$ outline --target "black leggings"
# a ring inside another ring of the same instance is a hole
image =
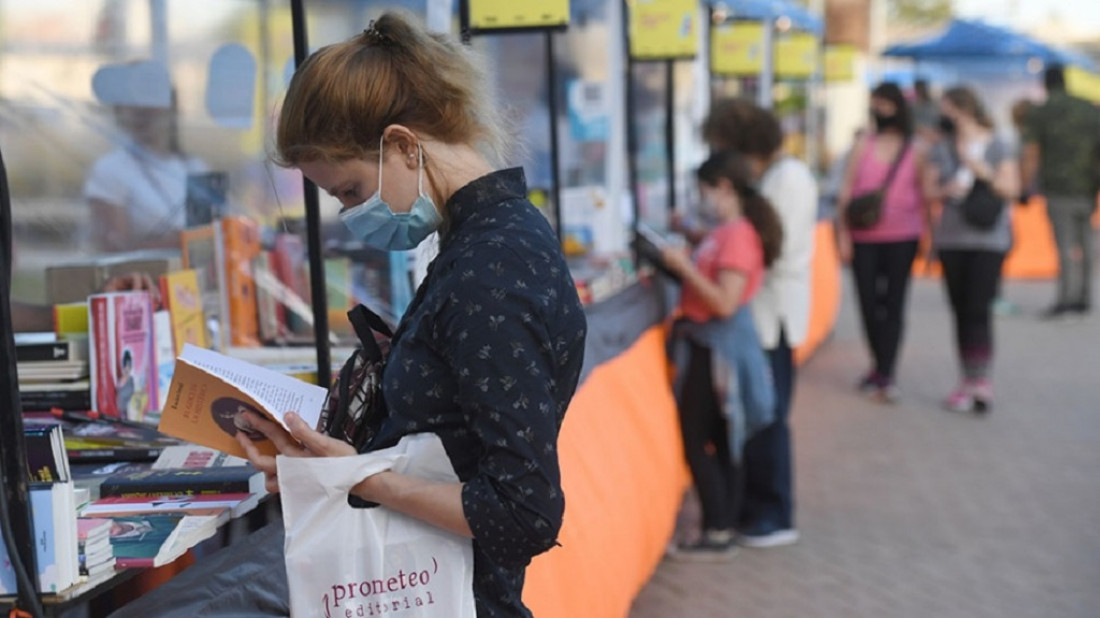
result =
[[[726,421],[715,393],[711,370],[711,349],[691,342],[690,362],[685,376],[679,410],[684,451],[702,507],[704,530],[732,530],[735,526],[740,497],[740,473],[731,456]]]
[[[892,381],[903,330],[905,304],[914,261],[918,246],[918,240],[877,243],[854,243],[853,249],[852,270],[856,285],[861,315],[866,338],[873,357],[874,370],[881,379]]]
[[[988,376],[993,350],[992,315],[992,304],[999,289],[1004,254],[1000,252],[971,250],[941,250],[938,255],[943,268],[944,280],[955,321],[956,343],[964,377],[968,379],[982,379]]]

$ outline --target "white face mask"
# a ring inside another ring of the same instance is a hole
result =
[[[379,249],[395,251],[413,249],[442,225],[442,217],[431,198],[423,190],[424,158],[422,146],[418,141],[419,162],[418,181],[418,195],[408,213],[394,213],[391,207],[381,198],[384,137],[380,142],[378,190],[364,202],[340,213],[340,218],[353,234],[365,243]]]

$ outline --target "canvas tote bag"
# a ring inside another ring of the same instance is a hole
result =
[[[385,616],[395,618],[475,618],[476,613],[472,590],[473,560],[471,540],[383,507],[356,508],[349,505],[348,494],[352,487],[371,474],[389,470],[440,482],[459,481],[439,439],[434,433],[406,436],[393,448],[350,457],[312,458],[276,457],[285,528],[285,555],[291,611],[293,618],[320,618]]]

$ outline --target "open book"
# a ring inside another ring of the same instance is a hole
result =
[[[297,413],[310,427],[315,427],[327,394],[326,390],[283,374],[208,350],[187,345],[177,360],[166,404],[162,412],[159,429],[163,433],[240,457],[247,457],[234,436],[241,431],[252,438],[261,452],[275,454],[276,448],[243,420],[242,412],[247,411],[267,417],[285,427],[284,415],[289,412]]]

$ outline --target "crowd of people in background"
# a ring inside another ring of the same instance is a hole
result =
[[[1002,266],[1013,246],[1012,209],[1044,195],[1059,254],[1059,278],[1056,302],[1042,314],[1049,319],[1091,311],[1091,220],[1100,187],[1100,109],[1066,93],[1063,69],[1051,66],[1045,73],[1047,100],[1042,105],[1021,101],[1012,108],[1013,127],[997,127],[978,92],[966,85],[949,86],[937,99],[926,81],[918,80],[910,97],[895,83],[882,83],[870,93],[869,124],[832,169],[837,255],[850,270],[870,363],[856,389],[881,403],[896,403],[901,396],[897,379],[910,281],[920,252],[928,263],[938,262],[953,323],[959,382],[943,399],[943,407],[954,412],[986,413],[993,408],[994,308],[1001,293]],[[691,249],[665,248],[664,263],[682,282],[680,307],[669,335],[684,450],[701,507],[701,534],[670,547],[670,558],[713,561],[729,558],[736,546],[774,547],[798,541],[794,512],[791,435],[788,423],[795,376],[792,349],[805,339],[810,313],[810,272],[818,207],[818,185],[807,166],[784,152],[782,129],[773,113],[744,100],[715,101],[701,131],[713,155],[698,171],[701,226],[693,227],[678,213],[671,226],[691,240]]]

